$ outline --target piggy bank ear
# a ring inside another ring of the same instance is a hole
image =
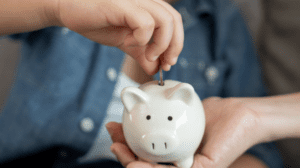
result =
[[[171,100],[180,100],[187,104],[187,105],[191,105],[193,99],[194,93],[194,89],[190,84],[184,83],[180,83],[174,87],[167,90],[167,98]]]
[[[126,87],[128,88],[124,88],[121,93],[121,99],[123,103],[125,108],[126,108],[127,112],[130,112],[136,104],[140,103],[144,103],[148,102],[149,98],[149,96],[143,91],[138,88],[134,87]]]

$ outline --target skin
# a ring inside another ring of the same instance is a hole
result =
[[[160,0],[144,0],[140,1],[136,0],[86,0],[82,1],[78,0],[33,0],[29,1],[11,0],[0,0],[0,8],[0,35],[6,35],[16,33],[33,31],[52,26],[60,26],[67,27],[91,40],[105,45],[117,47],[135,59],[148,75],[153,75],[158,71],[159,63],[165,71],[169,70],[171,66],[175,64],[180,53],[183,47],[184,34],[181,16],[170,4]]]
[[[239,143],[239,150],[231,150],[236,149],[236,145],[234,148],[230,148],[230,144],[238,139],[249,140],[246,138],[252,138],[251,134],[248,136],[243,136],[243,134],[239,134],[240,137],[230,137],[231,132],[238,128],[238,125],[243,118],[246,119],[248,116],[248,120],[254,116],[255,112],[250,110],[251,116],[249,113],[248,115],[240,113],[238,105],[238,102],[233,103],[232,99],[209,98],[202,102],[206,113],[206,128],[203,141],[195,157],[195,162],[193,168],[204,167],[212,168],[212,167],[249,168],[255,167],[258,168],[263,168],[267,167],[262,161],[251,155],[243,154],[250,147],[249,145],[254,143],[249,143],[246,147],[244,143]],[[107,129],[111,136],[113,143],[110,150],[116,155],[118,159],[126,168],[166,168],[169,166],[158,165],[154,165],[147,163],[138,161],[137,157],[132,152],[128,147],[125,140],[122,129],[122,124],[120,123],[111,122],[106,125]],[[123,66],[122,71],[133,80],[138,83],[142,84],[153,80],[152,76],[147,75],[136,61],[130,56],[126,55]],[[224,106],[229,103],[232,104],[232,109],[236,108],[234,112],[230,109],[222,111],[220,106]],[[232,153],[232,158],[224,158],[225,161],[220,160],[218,157],[228,156],[228,153]],[[203,146],[204,146],[208,149],[206,157],[202,150]],[[210,151],[211,147],[217,145],[224,145],[224,148],[217,147]],[[220,141],[213,141],[210,145],[203,145],[212,140],[209,139],[217,139]],[[226,145],[230,151],[222,150],[219,149],[225,149]],[[216,100],[218,100],[218,106],[214,106]],[[258,127],[256,121],[253,127]],[[211,160],[208,158],[214,158],[218,161]],[[228,122],[232,125],[226,127],[225,125],[229,125]],[[205,137],[210,137],[207,141]],[[215,109],[211,109],[210,107],[215,107]],[[218,116],[219,115],[225,115],[223,116]],[[243,127],[244,125],[239,126]],[[255,130],[256,128],[251,129]]]
[[[242,155],[247,149],[256,144],[272,141],[285,138],[299,138],[300,134],[299,130],[300,126],[300,93],[260,98],[226,98],[212,97],[204,100],[203,104],[206,116],[206,125],[204,137],[198,150],[195,154],[193,168],[209,168],[214,167],[218,168],[233,167],[267,167],[261,161],[250,155]],[[129,150],[123,135],[121,123],[110,122],[106,126],[114,143],[111,147],[112,151],[125,167],[130,168],[135,168],[139,167],[148,168],[166,168],[172,166],[154,165],[138,161],[134,154]]]
[[[256,143],[263,142],[263,136],[266,135],[264,130],[258,133],[256,130],[262,126],[259,125],[260,121],[257,112],[245,106],[240,100],[234,99],[209,98],[202,102],[206,113],[206,128],[203,140],[197,152],[196,153],[193,168],[229,167],[233,168],[242,167],[253,167],[262,168],[267,167],[265,164],[255,157],[251,155],[243,154],[246,150]],[[139,161],[127,146],[123,133],[121,123],[110,122],[106,125],[107,129],[111,136],[113,143],[110,150],[115,154],[120,162],[127,168],[136,168],[140,167],[145,168],[166,168],[169,166],[159,165],[154,165]],[[144,83],[152,79],[146,77],[146,73],[141,74],[141,67],[133,67],[139,65],[132,60],[128,55],[126,61],[125,60],[123,71],[128,72],[135,72],[131,70],[140,70],[137,74],[130,76],[132,77],[136,77],[135,81]],[[249,121],[246,125],[244,121]],[[258,139],[253,139],[255,137]]]
[[[117,47],[129,55],[143,70],[145,74],[135,75],[134,72],[128,73],[137,76],[144,75],[139,82],[142,83],[152,78],[146,75],[154,75],[157,71],[160,63],[164,70],[168,71],[172,65],[176,64],[178,56],[183,48],[183,41],[184,37],[182,21],[180,14],[169,4],[160,0],[83,0],[32,0],[28,1],[12,0],[0,0],[0,36],[11,34],[34,31],[48,27],[55,26],[67,27],[93,41],[106,45]],[[251,156],[239,157],[247,148],[261,140],[264,136],[258,136],[254,139],[251,135],[264,134],[252,131],[258,128],[267,128],[261,130],[270,131],[263,133],[268,133],[277,128],[272,122],[266,122],[262,125],[257,122],[248,125],[242,124],[246,118],[255,119],[254,110],[250,108],[241,108],[240,104],[235,101],[231,101],[227,102],[228,99],[209,99],[204,102],[206,112],[211,111],[211,115],[207,115],[206,132],[201,146],[195,157],[195,162],[193,167],[227,167],[236,160],[233,165],[239,166],[239,162],[248,161],[252,167],[265,166],[260,162]],[[137,161],[128,148],[125,142],[121,129],[121,125],[117,123],[109,123],[107,127],[112,136],[114,143],[111,149],[117,156],[123,165],[129,167],[165,167]],[[288,128],[288,126],[280,128],[283,130]],[[280,119],[273,116],[279,123]],[[218,107],[214,111],[212,106]],[[240,128],[241,132],[235,129]],[[276,137],[274,132],[272,137]],[[276,115],[271,112],[270,115]],[[280,133],[285,136],[284,132]]]

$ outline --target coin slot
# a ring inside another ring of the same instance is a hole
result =
[[[160,86],[164,86],[164,82],[161,83],[161,81],[158,81],[158,85]]]

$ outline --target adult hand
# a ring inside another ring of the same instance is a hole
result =
[[[269,141],[267,134],[265,129],[261,127],[261,123],[260,114],[256,111],[248,106],[242,99],[235,98],[221,99],[223,98],[212,97],[214,98],[209,98],[203,101],[203,105],[206,117],[206,126],[204,136],[201,144],[195,155],[195,158],[193,168],[197,168],[228,167],[249,148],[257,143]],[[136,157],[128,147],[124,137],[121,124],[111,122],[107,124],[107,129],[109,132],[114,143],[111,147],[112,152],[114,153],[122,164],[128,168],[142,167],[145,168],[158,168],[169,167],[162,165],[153,165],[149,163],[138,161]]]
[[[47,12],[49,17],[55,15],[57,21],[57,25],[66,27],[94,41],[104,45],[113,46],[117,47],[134,58],[149,75],[153,75],[158,71],[159,59],[162,63],[162,68],[167,72],[171,66],[175,64],[180,53],[183,47],[183,41],[184,35],[181,15],[169,4],[161,0],[56,0],[53,8]]]

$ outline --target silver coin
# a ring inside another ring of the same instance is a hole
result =
[[[163,75],[162,68],[160,65],[159,71],[160,79],[158,83],[161,87],[162,86],[164,85],[163,79]]]

